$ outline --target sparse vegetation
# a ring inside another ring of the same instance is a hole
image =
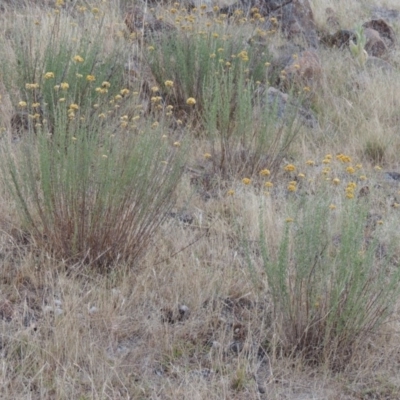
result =
[[[144,5],[134,1],[140,12],[123,16],[133,1],[6,1],[0,7],[0,176],[2,181],[0,223],[0,356],[4,364],[0,373],[1,399],[74,399],[205,398],[270,399],[339,398],[359,399],[400,397],[397,373],[399,337],[398,327],[400,278],[399,259],[400,186],[398,121],[399,53],[395,46],[388,51],[383,70],[364,51],[370,33],[361,27],[370,16],[373,1],[353,2],[341,0],[326,14],[330,1],[312,1],[316,27],[328,42],[303,54],[307,39],[300,35],[286,36],[280,18],[264,16],[266,10],[221,10],[204,5],[189,9],[181,3]],[[338,26],[352,28],[357,39],[348,45],[327,47],[334,38],[325,15]],[[399,18],[390,22],[397,34],[400,28]]]

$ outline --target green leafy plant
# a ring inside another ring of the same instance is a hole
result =
[[[366,37],[364,33],[364,30],[362,26],[358,26],[355,31],[356,43],[352,40],[349,41],[349,45],[351,53],[356,61],[361,65],[359,66],[364,66],[365,63],[368,57],[368,55],[365,49],[366,41]]]

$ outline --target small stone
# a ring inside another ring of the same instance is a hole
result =
[[[187,319],[190,313],[190,308],[185,305],[180,305],[178,309],[179,309],[180,319],[180,320]]]
[[[46,314],[54,312],[54,308],[52,306],[46,305],[48,306],[44,306],[43,309],[43,313]]]
[[[229,346],[229,347],[232,352],[236,354],[238,354],[242,351],[244,346],[242,342],[236,341]]]
[[[266,393],[266,388],[263,386],[259,385],[258,388],[259,393],[264,394]]]

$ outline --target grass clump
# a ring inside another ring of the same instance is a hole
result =
[[[351,358],[357,344],[375,334],[387,320],[398,300],[400,273],[390,263],[390,257],[379,255],[378,228],[375,233],[368,228],[370,223],[366,206],[352,200],[346,200],[339,214],[333,211],[325,197],[321,195],[312,202],[299,200],[295,209],[296,216],[287,220],[279,246],[275,251],[267,243],[265,237],[265,226],[261,228],[261,251],[274,313],[274,330],[279,339],[277,345],[289,356],[302,356],[307,363],[316,364],[324,364],[334,369],[342,369]]]

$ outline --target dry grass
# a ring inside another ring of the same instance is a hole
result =
[[[176,192],[176,209],[152,238],[148,251],[134,267],[126,262],[105,275],[79,264],[72,267],[42,251],[14,233],[20,229],[14,206],[2,190],[1,221],[0,251],[0,398],[5,399],[221,399],[394,399],[400,397],[400,384],[398,373],[400,334],[398,306],[382,329],[363,342],[354,344],[353,355],[344,369],[336,373],[323,366],[311,366],[303,359],[285,357],[278,344],[266,279],[257,245],[260,223],[260,203],[264,210],[262,221],[269,246],[277,251],[287,217],[293,217],[292,199],[305,193],[313,193],[324,184],[339,214],[346,199],[342,198],[345,182],[365,174],[367,181],[357,179],[356,200],[360,190],[368,185],[371,217],[379,227],[379,241],[384,252],[392,238],[399,238],[400,208],[400,184],[385,182],[383,171],[399,171],[398,103],[400,54],[397,48],[391,56],[395,71],[390,75],[360,71],[345,51],[320,49],[324,84],[316,91],[313,106],[318,113],[319,127],[313,130],[302,126],[285,160],[297,166],[296,175],[291,175],[278,168],[267,178],[274,183],[267,196],[262,185],[266,179],[254,175],[251,185],[243,185],[241,176],[225,182],[217,176],[207,177],[208,161],[202,155],[210,152],[210,144],[204,137],[190,138],[188,167]],[[352,27],[366,20],[372,1],[316,1],[312,2],[318,26],[324,28],[326,7],[335,8],[342,27]],[[115,4],[98,4],[98,8],[109,11],[103,28],[110,32],[105,52],[113,47],[113,41],[124,40],[122,16]],[[0,18],[0,29],[5,37],[13,20],[26,13],[45,24],[52,18],[38,6],[13,11],[11,6]],[[362,163],[362,169],[350,178],[344,171],[345,166],[332,162],[333,173],[322,175],[324,156],[344,153],[352,156],[353,164]],[[10,119],[16,109],[12,99],[20,94],[16,87],[11,94],[1,85],[0,123],[6,132],[10,133]],[[190,135],[190,129],[176,123],[177,115],[166,133],[171,144]],[[296,177],[299,189],[295,194],[287,191],[288,182]],[[155,110],[140,118],[152,124],[157,118]],[[341,178],[341,186],[335,187],[324,179]],[[400,254],[400,247],[396,244],[392,255],[394,265]],[[383,2],[389,7],[398,9],[397,1]],[[249,242],[247,249],[243,244],[244,231]],[[304,182],[296,176],[299,172],[305,174]],[[234,190],[234,196],[227,196],[227,189]],[[310,159],[315,161],[315,166],[305,165]],[[63,14],[67,22],[75,16]],[[163,12],[163,6],[157,6],[157,13]],[[253,269],[249,268],[248,257],[252,260]],[[378,163],[382,170],[373,169]]]

